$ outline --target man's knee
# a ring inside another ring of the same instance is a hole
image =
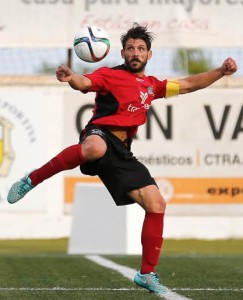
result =
[[[96,135],[91,135],[93,136],[88,136],[82,144],[82,152],[83,156],[86,161],[93,161],[98,159],[105,155],[107,148],[106,144],[103,139]]]
[[[163,213],[165,212],[166,207],[166,203],[157,186],[155,185],[150,185],[143,188],[138,189],[131,192],[129,194],[139,205],[143,207],[146,212]]]
[[[164,213],[166,208],[166,203],[164,199],[161,195],[157,195],[157,197],[152,198],[145,201],[145,211],[147,212],[160,213]]]

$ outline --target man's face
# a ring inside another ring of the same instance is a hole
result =
[[[152,54],[152,52],[147,50],[147,46],[145,42],[141,39],[133,39],[131,38],[126,42],[125,47],[121,52],[122,58],[124,58],[125,62],[126,65],[130,72],[134,73],[138,73],[143,72],[147,63],[147,60],[151,58]]]

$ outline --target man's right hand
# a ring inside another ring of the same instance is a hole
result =
[[[72,79],[72,75],[74,74],[71,69],[64,65],[60,65],[57,69],[56,71],[56,75],[57,79],[61,82],[67,82],[71,80]]]

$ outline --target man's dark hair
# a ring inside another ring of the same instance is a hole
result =
[[[138,23],[134,23],[132,28],[131,28],[125,33],[121,35],[121,41],[123,49],[125,48],[125,45],[126,43],[130,38],[135,39],[141,39],[145,42],[147,46],[147,50],[150,50],[151,48],[151,44],[154,38],[154,34],[152,32],[148,32],[147,30],[147,26],[140,26]]]

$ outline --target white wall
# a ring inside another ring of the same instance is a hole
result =
[[[8,204],[6,200],[7,192],[13,182],[17,180],[27,172],[42,165],[66,146],[77,142],[78,136],[75,125],[77,110],[83,105],[91,102],[90,96],[81,95],[64,85],[57,84],[53,78],[43,81],[33,79],[14,83],[5,79],[0,86],[0,124],[7,120],[13,128],[7,132],[8,140],[0,136],[7,148],[0,155],[6,156],[6,151],[11,154],[9,166],[4,169],[0,166],[0,239],[19,238],[54,238],[70,236],[72,221],[72,216],[67,208],[71,210],[72,205],[66,203],[64,195],[64,180],[68,178],[75,178],[80,179],[80,174],[78,169],[62,173],[51,178],[33,190],[19,203],[12,205]],[[176,156],[193,156],[198,149],[203,153],[224,153],[233,158],[235,154],[243,161],[242,153],[243,139],[241,131],[235,140],[231,139],[236,120],[242,118],[239,113],[243,103],[242,99],[243,91],[240,86],[226,89],[222,86],[186,97],[168,100],[164,104],[156,103],[155,107],[165,122],[163,107],[168,104],[173,106],[176,114],[174,126],[173,139],[167,140],[163,137],[158,138],[160,133],[154,122],[152,140],[145,140],[144,135],[144,128],[141,128],[139,139],[134,142],[134,153],[140,155],[149,155],[153,148],[157,154],[166,152]],[[208,197],[207,204],[202,198],[203,192],[191,186],[193,200],[188,201],[188,195],[180,196],[176,185],[172,195],[169,192],[165,228],[165,237],[174,238],[243,238],[242,228],[243,224],[242,212],[243,198],[241,181],[243,173],[241,164],[229,163],[225,165],[221,163],[208,166],[203,163],[199,165],[182,166],[160,165],[149,165],[151,172],[157,177],[176,183],[180,178],[186,180],[192,178],[199,180],[211,178],[213,183],[222,177],[224,183],[240,189],[239,194],[233,196],[229,194]],[[137,253],[140,248],[140,231],[143,218],[143,211],[134,205],[127,208],[126,221],[128,248],[128,253]],[[214,140],[203,109],[205,104],[211,105],[212,111],[216,120],[215,126],[219,126],[225,106],[230,105],[231,109],[225,124],[225,129],[220,140]],[[190,131],[187,136],[188,128],[193,127],[194,132]],[[84,119],[89,117],[87,112]],[[220,95],[225,95],[221,100]]]

